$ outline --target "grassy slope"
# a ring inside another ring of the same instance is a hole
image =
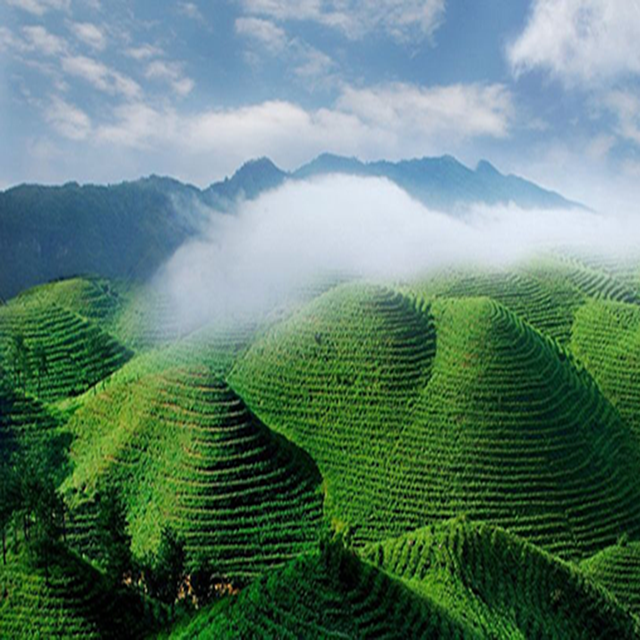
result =
[[[117,369],[131,357],[132,353],[99,327],[97,323],[55,302],[49,296],[35,295],[21,297],[0,308],[0,353],[4,354],[5,368],[12,368],[9,353],[12,337],[23,336],[27,348],[30,371],[26,381],[27,391],[48,401],[54,401],[68,396],[80,394]],[[39,371],[36,356],[37,348],[42,348],[46,356],[46,372]]]
[[[28,446],[33,443],[49,439],[58,434],[59,424],[59,418],[39,401],[12,388],[6,381],[0,380],[0,460],[3,454],[13,450],[20,445]]]
[[[201,555],[212,560],[220,573],[234,579],[251,577],[268,566],[283,562],[305,549],[316,539],[322,511],[321,480],[314,464],[304,454],[267,429],[248,412],[240,399],[217,377],[201,366],[145,375],[138,380],[114,385],[91,399],[75,413],[68,428],[77,436],[71,451],[75,469],[66,486],[71,501],[78,505],[92,500],[96,489],[107,484],[118,486],[125,496],[135,551],[139,554],[155,549],[162,524],[170,524],[184,537],[190,561]],[[77,544],[90,551],[91,529],[91,504],[79,509]]]
[[[620,602],[625,604],[636,616],[640,616],[640,542],[634,542],[623,544],[613,545],[581,563],[580,568],[595,581],[603,586],[618,598]]]
[[[406,534],[402,537],[366,547],[364,557],[403,582],[417,593],[430,598],[484,637],[499,638],[561,638],[565,640],[583,638],[635,638],[640,631],[640,625],[605,592],[589,581],[571,565],[558,560],[525,541],[502,530],[458,520]]]
[[[586,295],[563,277],[557,269],[549,268],[544,263],[514,270],[479,271],[471,272],[465,271],[453,272],[413,283],[407,289],[413,294],[424,298],[447,297],[490,297],[503,305],[544,334],[563,344],[569,342],[575,312],[585,301]]]
[[[132,594],[114,594],[109,591],[101,574],[76,556],[60,550],[52,561],[47,579],[44,567],[37,564],[23,548],[19,554],[9,552],[6,566],[0,563],[0,637],[9,639],[16,638],[126,638],[142,637],[146,625],[141,602]]]
[[[231,373],[230,382],[262,419],[307,450],[318,463],[327,484],[327,509],[338,527],[343,521],[365,525],[375,513],[383,519],[389,516],[388,495],[389,479],[385,472],[385,460],[394,448],[404,426],[410,419],[412,407],[429,379],[435,347],[433,325],[428,315],[417,311],[399,295],[383,288],[341,286],[317,299],[292,318],[279,325],[253,345]],[[390,525],[382,522],[381,533]]]
[[[635,441],[587,374],[574,365],[573,359],[492,300],[473,298],[486,293],[570,348],[593,375],[603,393],[637,432],[636,351],[639,323],[633,283],[599,267],[571,262],[507,274],[454,277],[411,289],[434,298],[429,308],[381,287],[342,286],[324,295],[256,341],[230,374],[231,383],[265,422],[311,453],[326,480],[327,510],[337,527],[353,524],[356,542],[373,541],[461,513],[508,527],[562,555],[581,559],[613,543],[622,532],[638,535],[638,483],[634,478]],[[90,551],[92,497],[98,483],[114,483],[124,489],[138,553],[154,548],[161,522],[170,522],[187,537],[191,561],[202,551],[234,578],[252,577],[309,549],[317,534],[321,512],[318,471],[304,454],[273,434],[243,410],[240,425],[230,407],[243,404],[222,382],[252,332],[243,327],[202,333],[149,352],[149,347],[174,340],[178,333],[157,294],[86,277],[39,287],[0,309],[0,339],[19,328],[33,347],[52,328],[52,380],[41,396],[77,411],[70,428],[79,438],[74,447],[75,474],[66,487],[78,513],[76,543]],[[472,634],[492,624],[510,637],[534,628],[539,613],[508,613],[517,600],[473,600],[457,582],[446,582],[451,570],[443,559],[441,574],[410,584],[452,628]],[[59,416],[50,413],[42,403],[5,385],[0,397],[0,440],[58,431]],[[582,567],[636,611],[635,542],[623,554],[613,546],[583,563]],[[242,613],[272,588],[263,580],[210,629],[243,628]],[[127,352],[110,335],[145,355],[110,365],[109,344]],[[104,379],[103,389],[58,402]],[[319,569],[313,556],[304,556],[308,573]],[[69,361],[92,379],[71,376]],[[500,580],[488,577],[488,588],[501,593]],[[567,620],[577,616],[560,601]],[[259,617],[271,608],[261,606],[251,614]],[[306,603],[316,586],[301,592]],[[620,619],[614,606],[608,624]],[[544,577],[529,578],[547,586]]]
[[[196,615],[191,622],[174,630],[173,638],[274,638],[283,639],[306,638],[312,639],[327,638],[476,638],[481,637],[436,604],[414,593],[399,582],[337,547],[330,547],[323,551],[299,557],[287,566],[267,574],[232,601],[215,606]]]
[[[355,526],[357,541],[375,540],[460,514],[512,528],[526,537],[566,556],[587,556],[615,541],[622,532],[640,533],[640,486],[635,473],[637,459],[636,442],[588,376],[576,369],[565,353],[501,306],[487,299],[437,300],[428,312],[417,311],[405,300],[384,290],[349,286],[330,292],[256,342],[231,372],[230,382],[266,424],[285,434],[314,457],[327,481],[329,509],[335,519]]]
[[[640,387],[638,383],[640,374],[640,306],[623,303],[609,302],[592,302],[578,311],[573,330],[571,348],[593,375],[605,394],[619,410],[621,414],[640,438]]]

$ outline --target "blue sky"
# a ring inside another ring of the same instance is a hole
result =
[[[393,159],[450,153],[471,165],[484,156],[504,171],[520,173],[583,200],[609,197],[613,191],[635,198],[640,173],[640,0],[213,0],[168,2],[161,0],[0,0],[0,187],[22,182],[112,182],[153,173],[168,174],[203,186],[227,174],[248,158],[266,155],[288,170],[326,151],[372,159]]]

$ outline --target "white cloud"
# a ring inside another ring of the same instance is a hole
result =
[[[334,80],[331,74],[335,66],[335,62],[331,57],[315,48],[308,45],[300,45],[297,60],[297,64],[294,68],[294,73],[300,78],[308,82],[320,81],[326,83]]]
[[[64,71],[68,74],[84,79],[98,89],[102,91],[113,95],[118,94],[130,99],[137,97],[141,94],[140,86],[132,79],[108,67],[104,64],[94,59],[83,56],[67,56],[62,59],[62,66]]]
[[[126,49],[124,53],[128,56],[136,60],[145,60],[163,55],[163,50],[159,47],[147,44],[146,44]]]
[[[38,52],[46,56],[55,56],[64,53],[68,48],[67,42],[62,38],[50,33],[43,27],[39,25],[22,27],[21,36],[14,33],[6,27],[0,27],[0,50],[6,50],[10,49],[21,54]]]
[[[462,84],[431,87],[421,87],[409,84],[395,83],[362,89],[347,87],[337,103],[340,108],[357,116],[363,121],[379,128],[403,133],[407,135],[442,136],[458,139],[484,135],[503,138],[507,133],[513,114],[512,96],[504,85]]]
[[[61,54],[67,50],[67,44],[65,40],[48,32],[43,26],[27,26],[22,29],[26,44],[27,49],[32,51],[36,50],[48,56],[52,56]]]
[[[332,58],[299,38],[289,38],[285,30],[270,20],[254,17],[241,17],[236,20],[235,25],[236,33],[248,39],[254,44],[273,55],[280,55],[283,60],[290,64],[294,74],[299,79],[304,81],[308,89],[320,84],[335,84],[336,77],[332,73],[336,65]],[[249,62],[255,66],[260,66],[264,60],[264,56],[251,51],[246,55]]]
[[[519,74],[536,69],[544,70],[569,85],[578,84],[594,84],[616,80],[640,73],[640,0],[534,0],[527,24],[523,32],[507,51],[508,59],[515,73]]]
[[[192,2],[188,2],[182,1],[178,3],[178,11],[183,15],[191,19],[199,21],[204,23],[204,18],[197,5]]]
[[[238,34],[252,39],[273,52],[278,52],[283,50],[287,44],[287,39],[285,31],[269,20],[253,17],[243,17],[237,19],[235,23],[235,29]]]
[[[174,111],[170,109],[160,111],[140,102],[117,106],[114,111],[112,121],[96,128],[96,140],[120,147],[131,148],[144,148],[153,144],[163,146],[168,144],[177,143],[180,123]]]
[[[80,109],[58,97],[54,97],[45,109],[45,118],[61,136],[77,141],[86,139],[91,131],[91,121],[88,115]]]
[[[182,67],[179,63],[154,60],[147,67],[145,75],[148,79],[152,79],[161,80],[167,82],[178,95],[184,96],[190,93],[194,86],[193,80],[183,74]]]
[[[609,109],[616,119],[615,130],[619,136],[640,146],[640,96],[630,91],[620,90],[609,92],[603,100],[605,107]]]
[[[445,0],[378,0],[374,2],[367,0],[243,0],[243,5],[247,14],[267,17],[280,21],[312,21],[341,32],[350,39],[360,39],[371,32],[382,32],[398,41],[417,41],[431,37],[442,22],[445,10]]]
[[[32,14],[38,16],[42,16],[50,10],[63,10],[67,11],[70,9],[71,1],[69,0],[5,0],[6,4],[19,8]]]
[[[71,30],[78,39],[89,46],[98,51],[102,51],[106,46],[106,38],[101,29],[92,23],[85,23],[75,22],[70,25]]]

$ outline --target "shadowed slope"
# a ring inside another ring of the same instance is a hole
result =
[[[10,639],[17,638],[76,638],[80,639],[119,638],[138,638],[144,635],[146,622],[148,631],[151,621],[144,618],[142,602],[133,594],[111,592],[101,574],[85,562],[61,549],[50,562],[47,576],[44,567],[37,565],[24,550],[19,554],[9,553],[6,565],[0,565],[0,637]]]
[[[574,324],[571,345],[572,350],[591,373],[603,391],[640,438],[640,307],[635,305],[600,301],[585,305],[578,313]]]
[[[402,639],[407,638],[481,638],[464,625],[428,599],[418,596],[403,585],[337,546],[331,546],[322,552],[300,557],[285,567],[264,576],[232,601],[197,614],[192,622],[174,631],[173,638],[276,638],[283,639],[306,638],[312,639],[329,638],[361,639],[366,638]]]
[[[511,639],[546,638],[578,639],[635,638],[640,631],[640,626],[607,594],[592,584],[576,569],[517,537],[486,525],[476,525],[461,521],[453,521],[436,526],[419,530],[389,541],[367,547],[364,551],[364,557],[402,581],[416,593],[430,598],[483,637]]]
[[[636,616],[640,616],[640,542],[613,545],[581,563],[580,568],[595,581],[603,586],[613,594],[618,600],[629,608]]]
[[[77,468],[67,486],[73,504],[82,505],[77,512],[76,544],[90,553],[92,542],[92,500],[98,487],[112,484],[124,493],[135,551],[139,554],[155,549],[163,523],[172,526],[185,541],[189,563],[201,558],[212,561],[217,572],[231,579],[246,579],[307,549],[316,538],[321,517],[320,477],[310,458],[259,423],[229,387],[202,367],[185,370],[170,370],[109,388],[76,412],[69,426],[77,437],[71,452]]]

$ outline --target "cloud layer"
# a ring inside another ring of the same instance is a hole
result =
[[[618,253],[634,244],[639,223],[576,211],[526,211],[511,207],[490,208],[479,206],[464,221],[426,208],[390,182],[381,179],[334,176],[308,182],[290,183],[241,206],[237,215],[228,216],[212,213],[210,226],[202,237],[183,246],[158,274],[157,283],[170,297],[186,328],[217,318],[259,313],[291,297],[292,293],[323,276],[354,275],[377,279],[410,278],[439,268],[472,264],[502,266],[524,259],[539,251],[555,246],[593,247]]]
[[[445,0],[378,0],[374,3],[367,0],[242,0],[242,4],[247,14],[265,17],[281,23],[302,21],[313,22],[340,32],[350,39],[360,39],[371,33],[383,33],[401,42],[421,40],[431,37],[444,18],[445,8]]]
[[[508,57],[514,71],[518,73],[539,69],[546,71],[567,84],[588,84],[608,82],[640,73],[640,0],[534,0],[528,22],[522,34],[508,49]]]

